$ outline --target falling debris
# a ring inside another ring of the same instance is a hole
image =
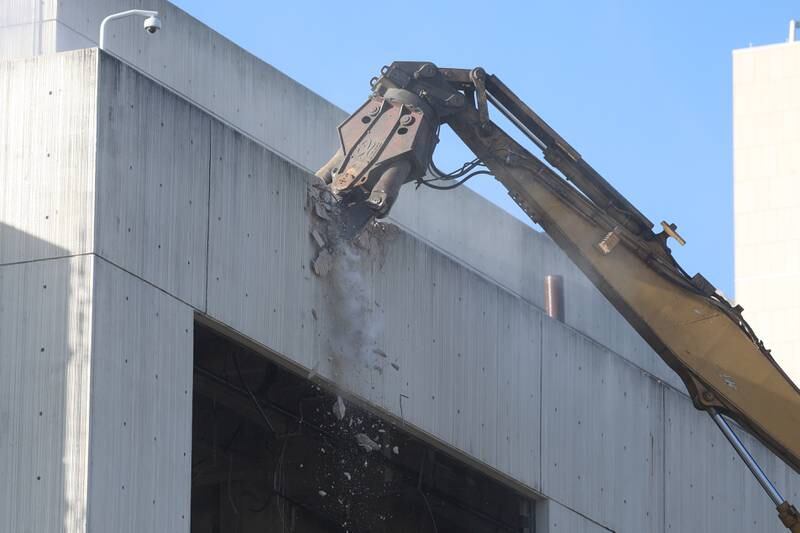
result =
[[[351,474],[348,472],[344,472],[344,475],[347,480],[350,481],[352,478]]]
[[[323,490],[319,490],[318,493],[321,497],[325,497],[327,496],[327,492]]]
[[[326,244],[324,239],[320,232],[316,230],[312,230],[311,234],[313,238],[317,245],[321,248],[325,248]]]
[[[314,211],[317,216],[322,219],[326,220],[330,220],[330,215],[328,212],[329,207],[325,204],[319,202],[314,204]]]
[[[317,257],[313,262],[312,266],[314,271],[318,276],[323,277],[329,273],[333,266],[333,257],[331,253],[327,250],[322,250]]]
[[[337,399],[332,408],[334,414],[339,421],[343,420],[345,415],[346,409],[344,402],[341,396],[337,395]]]
[[[355,436],[358,446],[368,453],[375,451],[380,450],[380,445],[378,444],[365,434],[364,433],[360,433]]]
[[[394,446],[392,449],[392,450],[395,455],[399,455],[399,448],[398,446]]]
[[[400,366],[396,363],[392,362],[391,365],[396,371],[398,371],[400,370]]]
[[[388,357],[386,353],[384,351],[377,348],[373,349],[373,352],[380,356],[384,358],[386,358]]]

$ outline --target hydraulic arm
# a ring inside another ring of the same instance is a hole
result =
[[[684,244],[674,225],[662,221],[659,230],[586,162],[582,156],[498,79],[478,68],[472,70],[439,68],[428,62],[394,62],[371,81],[372,97],[339,127],[341,148],[316,174],[327,182],[342,208],[339,221],[344,239],[356,235],[372,217],[386,217],[403,184],[409,182],[441,189],[453,188],[477,173],[491,174],[500,181],[523,211],[553,239],[684,382],[695,406],[711,415],[774,500],[785,527],[800,533],[800,518],[795,508],[785,501],[739,442],[724,417],[730,417],[751,432],[795,470],[800,472],[800,392],[779,367],[742,317],[742,307],[731,305],[701,274],[690,276],[675,261],[667,244],[669,238]],[[455,173],[443,173],[431,162],[441,124],[449,126],[477,157]],[[542,154],[544,162],[499,128],[489,117],[490,104],[505,116]]]

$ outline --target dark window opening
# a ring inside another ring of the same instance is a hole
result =
[[[533,501],[372,412],[346,400],[344,418],[336,415],[337,394],[288,370],[216,331],[197,324],[195,328],[191,501],[191,533],[299,532],[402,533],[533,533]]]

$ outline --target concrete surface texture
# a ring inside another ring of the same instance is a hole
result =
[[[735,251],[735,283],[736,299],[745,309],[744,315],[772,351],[775,358],[796,384],[800,384],[800,332],[797,327],[800,316],[800,238],[794,234],[792,223],[800,210],[799,184],[800,180],[800,131],[797,127],[800,117],[800,42],[793,42],[737,50],[733,54],[734,190]]]
[[[4,247],[0,269],[0,379],[5,380],[0,416],[10,427],[0,448],[0,464],[10,470],[4,518],[8,530],[57,531],[188,531],[191,457],[192,325],[195,316],[224,325],[296,370],[333,381],[337,362],[330,357],[331,325],[324,319],[337,308],[328,280],[310,273],[315,254],[307,196],[311,175],[259,142],[110,55],[85,50],[5,63],[0,66],[0,117],[31,117],[14,125],[3,119],[0,159],[5,194],[0,202],[0,223],[12,246]],[[704,414],[696,413],[687,397],[644,365],[577,329],[545,317],[539,306],[475,267],[406,229],[384,239],[358,264],[370,321],[375,322],[374,348],[385,355],[337,380],[382,416],[396,420],[456,456],[543,502],[536,510],[543,531],[732,531],[744,524],[751,530],[780,531],[772,505]],[[798,477],[756,443],[746,439],[788,499],[798,499]],[[530,277],[543,278],[540,259],[525,266]],[[526,229],[545,257],[549,242]],[[468,195],[489,216],[513,224]],[[51,114],[39,113],[56,97],[61,100]],[[19,203],[26,201],[28,217],[20,215]],[[63,186],[59,195],[37,193]],[[56,287],[54,298],[42,294]]]

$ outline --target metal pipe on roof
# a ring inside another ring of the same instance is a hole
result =
[[[563,285],[563,277],[560,275],[547,275],[544,282],[545,300],[545,311],[549,317],[564,323],[565,317],[564,292]]]

